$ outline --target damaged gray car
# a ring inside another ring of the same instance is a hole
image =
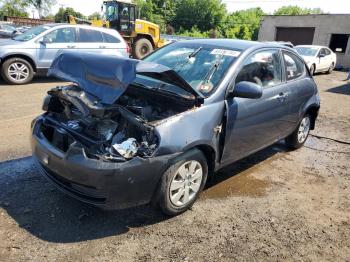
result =
[[[213,176],[217,170],[285,138],[287,145],[293,148],[300,148],[306,140],[310,130],[314,128],[320,105],[320,101],[316,85],[303,60],[296,52],[287,47],[273,44],[234,40],[193,40],[170,44],[156,51],[141,61],[130,59],[68,52],[59,54],[48,73],[73,84],[52,88],[44,100],[43,107],[45,113],[33,120],[31,144],[34,158],[43,174],[64,192],[80,200],[105,209],[119,209],[151,203],[156,204],[167,215],[177,215],[191,207],[204,187],[208,177]]]

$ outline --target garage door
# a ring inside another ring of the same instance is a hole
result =
[[[313,43],[314,34],[315,28],[311,27],[300,27],[296,28],[292,27],[277,27],[276,34],[276,41],[289,41],[293,43],[295,45],[299,45],[306,44],[308,45]]]

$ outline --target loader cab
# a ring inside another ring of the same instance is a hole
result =
[[[109,27],[117,30],[121,35],[130,36],[135,30],[135,6],[134,4],[117,1],[105,1],[102,7],[104,15],[104,19],[109,22]]]

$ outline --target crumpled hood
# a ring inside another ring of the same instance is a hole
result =
[[[125,92],[127,88],[135,79],[137,73],[155,78],[162,81],[176,85],[182,88],[193,95],[194,99],[202,96],[195,90],[182,78],[173,70],[165,66],[153,63],[133,59],[87,53],[83,53],[68,51],[58,53],[50,68],[47,76],[54,76],[66,81],[71,81],[87,92],[97,97],[105,104],[112,104]]]

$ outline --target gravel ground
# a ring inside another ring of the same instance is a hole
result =
[[[120,211],[106,212],[83,204],[62,194],[37,173],[30,157],[29,138],[29,127],[31,119],[39,113],[43,96],[48,88],[60,84],[51,79],[39,79],[33,84],[25,86],[10,86],[0,83],[0,94],[2,105],[0,112],[0,211],[0,261],[20,261],[24,260],[47,261],[99,260],[140,261],[212,261],[259,260],[350,261],[350,146],[324,138],[309,137],[306,146],[296,151],[288,151],[283,143],[276,144],[218,172],[192,209],[182,215],[168,219],[148,206]],[[316,130],[311,134],[350,142],[350,85],[343,81],[346,77],[345,73],[335,72],[331,75],[320,74],[315,77],[320,91],[322,106]]]

